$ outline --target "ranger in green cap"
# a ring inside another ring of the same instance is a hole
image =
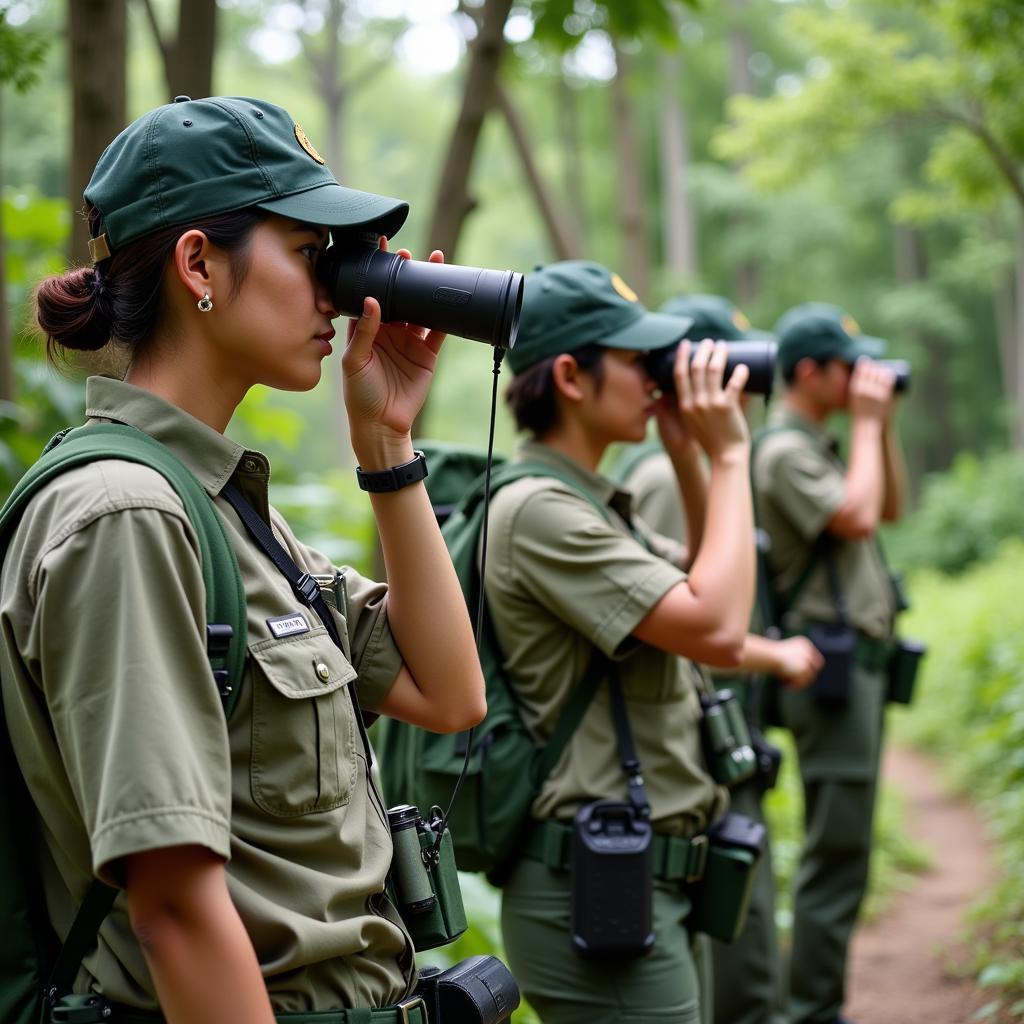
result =
[[[73,991],[94,994],[88,1020],[190,1024],[261,1024],[322,1014],[336,1024],[426,1024],[423,1000],[411,998],[415,972],[412,942],[383,890],[393,851],[384,806],[372,777],[359,706],[440,731],[464,730],[483,716],[483,684],[464,601],[419,475],[392,469],[415,463],[409,429],[426,396],[443,337],[405,324],[382,326],[378,301],[369,297],[344,346],[341,367],[353,447],[380,532],[390,587],[372,582],[302,543],[268,502],[269,460],[229,440],[224,432],[240,401],[254,384],[305,392],[318,382],[335,337],[332,302],[314,270],[330,233],[369,232],[385,241],[405,220],[406,203],[341,187],[288,112],[261,99],[180,97],[133,122],[104,151],[85,193],[95,264],[43,280],[37,292],[37,320],[51,350],[108,350],[126,365],[123,378],[91,377],[86,387],[89,422],[126,424],[167,448],[208,492],[237,560],[248,620],[241,688],[226,720],[211,668],[198,536],[174,487],[150,466],[110,458],[74,468],[46,484],[27,508],[4,559],[1,596],[3,701],[13,747],[32,802],[27,822],[54,930],[61,939],[97,877],[118,891],[93,948],[86,949]],[[293,563],[294,584],[267,555]]]
[[[537,742],[547,742],[573,693],[600,674],[593,698],[533,806],[534,828],[503,889],[502,928],[509,961],[523,991],[546,1024],[697,1022],[701,1013],[687,918],[705,871],[708,829],[726,812],[726,791],[712,778],[701,746],[699,682],[688,659],[731,666],[739,659],[753,596],[753,547],[735,541],[752,535],[747,431],[738,400],[749,371],[743,366],[724,383],[725,346],[701,345],[689,367],[690,344],[683,342],[674,367],[679,396],[654,398],[655,385],[644,369],[645,351],[679,343],[690,321],[647,311],[623,279],[594,262],[568,261],[545,266],[527,278],[517,345],[507,355],[515,374],[506,398],[519,427],[530,435],[516,457],[538,473],[505,485],[493,499],[484,583],[491,619],[524,720]],[[630,495],[596,471],[608,444],[641,440],[653,414],[683,492],[699,493],[707,519],[690,523],[691,550],[650,530],[633,512]],[[652,863],[629,859],[625,875],[608,873],[600,850],[626,848],[653,827]],[[711,461],[710,483],[705,480],[702,454]]]
[[[783,1019],[781,972],[775,920],[775,883],[768,849],[758,865],[745,928],[732,944],[709,939],[710,951],[703,943],[698,953],[713,960],[713,1007],[715,1024],[775,1024]],[[716,689],[732,691],[740,700],[761,753],[758,773],[730,787],[730,808],[755,820],[764,821],[762,798],[778,766],[775,753],[761,735],[760,694],[761,679],[767,674],[798,690],[810,683],[822,665],[821,654],[807,638],[799,636],[775,640],[751,632],[745,640],[740,675],[718,671],[712,676]],[[623,449],[612,472],[633,494],[639,516],[660,533],[684,541],[685,524],[680,492],[670,460],[657,439]],[[659,311],[693,320],[685,336],[696,343],[706,338],[729,342],[771,339],[769,333],[752,330],[747,317],[728,300],[717,295],[694,294],[675,297],[663,304]],[[756,613],[752,629],[760,629]]]
[[[853,318],[835,306],[811,302],[788,311],[776,326],[785,395],[754,444],[753,479],[758,522],[770,537],[769,561],[779,623],[784,632],[809,634],[826,655],[824,668],[810,688],[800,692],[779,690],[778,702],[782,723],[794,732],[805,796],[805,840],[796,882],[790,980],[790,1015],[794,1024],[841,1023],[847,948],[867,882],[890,649],[897,600],[875,536],[881,522],[895,520],[903,513],[904,471],[894,420],[894,373],[870,358],[881,354],[883,342],[863,335]],[[850,415],[849,465],[843,463],[825,423],[831,414],[843,411]]]

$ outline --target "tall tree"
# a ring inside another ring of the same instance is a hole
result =
[[[440,248],[447,257],[453,260],[459,236],[466,218],[477,204],[469,189],[470,176],[478,142],[486,116],[494,105],[501,62],[506,50],[504,27],[514,0],[485,0],[477,21],[477,34],[470,47],[459,112],[445,151],[445,158],[438,181],[430,224],[424,250]]]
[[[71,258],[83,261],[88,259],[88,231],[85,219],[80,214],[83,194],[97,160],[110,140],[124,128],[126,120],[126,0],[76,0],[69,4],[68,36],[72,93],[72,152],[69,192],[74,213],[71,241]]]
[[[695,213],[689,190],[690,148],[688,114],[680,100],[679,77],[679,57],[677,53],[662,51],[657,59],[660,84],[659,123],[659,150],[662,198],[664,203],[663,232],[664,262],[674,282],[683,283],[693,279],[697,272],[697,242]]]
[[[0,9],[0,126],[2,126],[5,94],[8,85],[21,94],[36,82],[39,68],[48,45],[39,32],[14,29],[7,21],[7,12]],[[3,220],[3,161],[0,157],[0,401],[13,401],[17,393],[13,361],[13,347],[7,298],[5,235]]]
[[[177,95],[187,95],[193,98],[202,98],[212,95],[213,66],[217,29],[217,4],[212,0],[179,0],[176,29],[172,36],[160,26],[153,0],[141,0],[163,61],[168,100]]]
[[[826,61],[825,74],[804,81],[798,94],[761,100],[741,97],[732,104],[733,127],[720,136],[717,149],[722,156],[746,161],[746,171],[764,187],[798,181],[808,168],[838,157],[882,129],[904,131],[909,123],[931,127],[928,152],[917,188],[899,198],[894,207],[896,217],[922,223],[973,210],[988,215],[1005,208],[1004,224],[1015,249],[1011,310],[1000,304],[1000,321],[1010,336],[1002,339],[1004,385],[1012,445],[1024,448],[1024,106],[1019,102],[1024,81],[1019,40],[1024,37],[1024,7],[1010,0],[977,5],[973,0],[946,0],[940,4],[909,0],[900,5],[910,27],[900,31],[880,27],[871,20],[871,11],[791,12],[792,31]]]

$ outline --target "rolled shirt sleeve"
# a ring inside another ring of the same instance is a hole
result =
[[[117,861],[130,854],[177,845],[199,844],[228,859],[231,785],[226,723],[205,650],[205,594],[194,536],[182,513],[138,506],[100,515],[41,554],[32,581],[37,607],[33,643],[56,738],[91,845],[93,871],[107,883],[120,884]]]

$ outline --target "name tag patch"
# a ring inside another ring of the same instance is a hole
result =
[[[273,618],[268,618],[266,622],[275,637],[279,638],[311,631],[310,627],[303,614],[297,612],[292,614]]]

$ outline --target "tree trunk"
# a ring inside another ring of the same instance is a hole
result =
[[[588,220],[586,211],[581,138],[577,95],[563,75],[558,76],[559,101],[558,108],[559,133],[562,145],[567,202],[566,206],[567,214],[571,219],[571,229],[584,252],[587,248]]]
[[[5,235],[2,200],[4,190],[2,154],[0,154],[0,401],[14,402],[16,395],[14,364],[13,340],[10,328],[10,316],[7,301]],[[4,89],[0,85],[0,129],[3,124]]]
[[[580,258],[581,246],[579,239],[574,235],[567,219],[563,216],[558,204],[542,179],[533,157],[533,150],[527,135],[526,127],[507,90],[498,82],[496,88],[496,105],[505,118],[515,149],[519,157],[525,177],[548,235],[555,258],[559,260]]]
[[[631,286],[645,303],[649,298],[650,275],[649,256],[649,236],[641,155],[634,109],[628,94],[627,84],[629,60],[619,47],[615,47],[616,71],[611,87],[614,134],[619,180],[620,198],[619,217],[623,241],[624,259],[623,271]]]
[[[1019,208],[1016,227],[1016,248],[1014,274],[1014,330],[1010,379],[1012,389],[1009,393],[1010,407],[1013,418],[1011,432],[1013,448],[1024,449],[1024,208]]]
[[[660,117],[659,150],[664,208],[663,245],[665,263],[670,271],[674,287],[683,286],[695,278],[697,270],[696,226],[694,212],[687,185],[690,159],[688,122],[686,112],[679,99],[678,57],[672,53],[664,52],[659,55],[659,70],[661,101],[659,111]]]
[[[506,46],[503,31],[513,0],[485,0],[479,20],[478,35],[471,45],[460,110],[445,152],[446,156],[437,188],[424,250],[441,249],[449,262],[454,260],[459,237],[466,218],[476,205],[468,187],[475,152],[485,118],[493,106],[502,57]]]
[[[178,23],[176,39],[169,51],[171,59],[166,69],[169,94],[169,98],[183,94],[196,99],[212,95],[213,63],[216,39],[217,5],[213,0],[179,0]]]
[[[928,355],[923,366],[915,368],[915,373],[920,379],[904,402],[908,404],[914,421],[928,424],[927,432],[914,438],[912,445],[908,445],[908,469],[914,491],[925,473],[948,470],[957,448],[949,412],[951,404],[948,374],[948,348],[942,339],[922,329],[913,333],[919,345]],[[926,281],[928,277],[928,262],[922,233],[916,228],[898,224],[894,226],[895,270],[898,282],[905,285]]]
[[[88,261],[88,232],[86,223],[80,213],[83,209],[83,193],[97,160],[108,143],[124,128],[126,119],[126,0],[76,0],[69,4],[68,36],[72,90],[72,145],[71,172],[68,187],[73,213],[71,244],[71,259]]]
[[[730,69],[729,96],[752,94],[753,80],[749,65],[752,49],[749,35],[744,26],[750,0],[729,0],[732,17],[732,26],[729,33],[729,49]],[[749,306],[756,300],[759,290],[759,275],[755,262],[749,258],[741,261],[735,271],[735,301],[742,306]],[[733,218],[734,224],[742,220],[742,214]]]

